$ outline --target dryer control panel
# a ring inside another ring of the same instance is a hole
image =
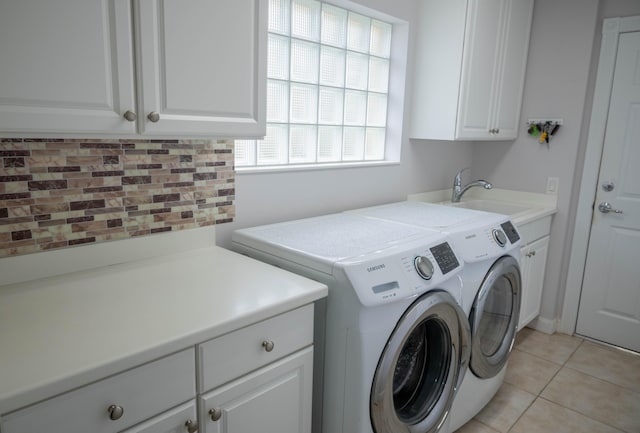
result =
[[[463,268],[463,262],[456,254],[449,241],[428,245],[421,244],[403,245],[402,249],[394,248],[363,257],[357,262],[352,261],[339,263],[335,265],[343,269],[345,275],[354,289],[361,303],[367,306],[372,306],[416,296],[426,291],[439,288],[444,283],[453,278]],[[460,302],[459,293],[451,293]]]
[[[499,222],[479,228],[474,228],[467,230],[463,230],[450,234],[456,249],[461,255],[463,259],[466,263],[471,263],[496,258],[508,253],[513,250],[518,248],[521,242],[519,233],[513,224],[508,221]]]

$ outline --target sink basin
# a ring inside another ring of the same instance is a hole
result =
[[[464,201],[457,203],[448,202],[442,203],[451,206],[459,207],[481,211],[497,213],[511,216],[531,209],[531,207],[529,206],[500,201],[479,199],[475,199],[473,200]]]

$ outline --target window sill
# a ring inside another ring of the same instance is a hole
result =
[[[359,162],[345,163],[307,164],[303,164],[275,166],[249,167],[235,167],[235,171],[237,175],[252,174],[264,174],[273,173],[294,172],[341,169],[358,168],[379,167],[400,165],[400,161],[357,161]]]

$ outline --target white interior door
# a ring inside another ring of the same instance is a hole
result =
[[[640,68],[640,32],[620,33],[613,84],[593,216],[576,330],[579,334],[640,352],[640,169]],[[601,209],[607,202],[612,210]]]

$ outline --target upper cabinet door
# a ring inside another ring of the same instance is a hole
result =
[[[411,130],[411,138],[449,140],[511,140],[516,138],[518,130],[534,0],[420,0],[419,5],[419,21]]]
[[[57,133],[74,134],[101,131],[125,134],[136,133],[136,123],[125,120],[123,116],[128,109],[135,113],[131,20],[131,9],[129,0],[59,0],[53,1],[22,0],[1,2],[0,8],[0,130],[5,136],[9,133]]]
[[[494,111],[494,126],[497,136],[504,139],[513,139],[517,138],[523,94],[533,10],[533,0],[509,0],[507,4],[507,11],[505,15],[504,32],[502,51],[503,58],[500,76],[500,85],[497,90],[497,101]]]
[[[493,108],[496,103],[495,99],[499,86],[501,35],[502,24],[504,20],[506,0],[469,1],[464,45],[465,49],[462,66],[462,78],[460,86],[459,106],[456,138],[463,139],[472,139],[480,137],[488,137],[493,127]]]
[[[267,0],[190,0],[186,2],[178,0],[135,0],[137,42],[140,120],[139,131],[144,135],[174,135],[181,131],[188,135],[235,137],[261,137],[265,135],[266,102]]]

